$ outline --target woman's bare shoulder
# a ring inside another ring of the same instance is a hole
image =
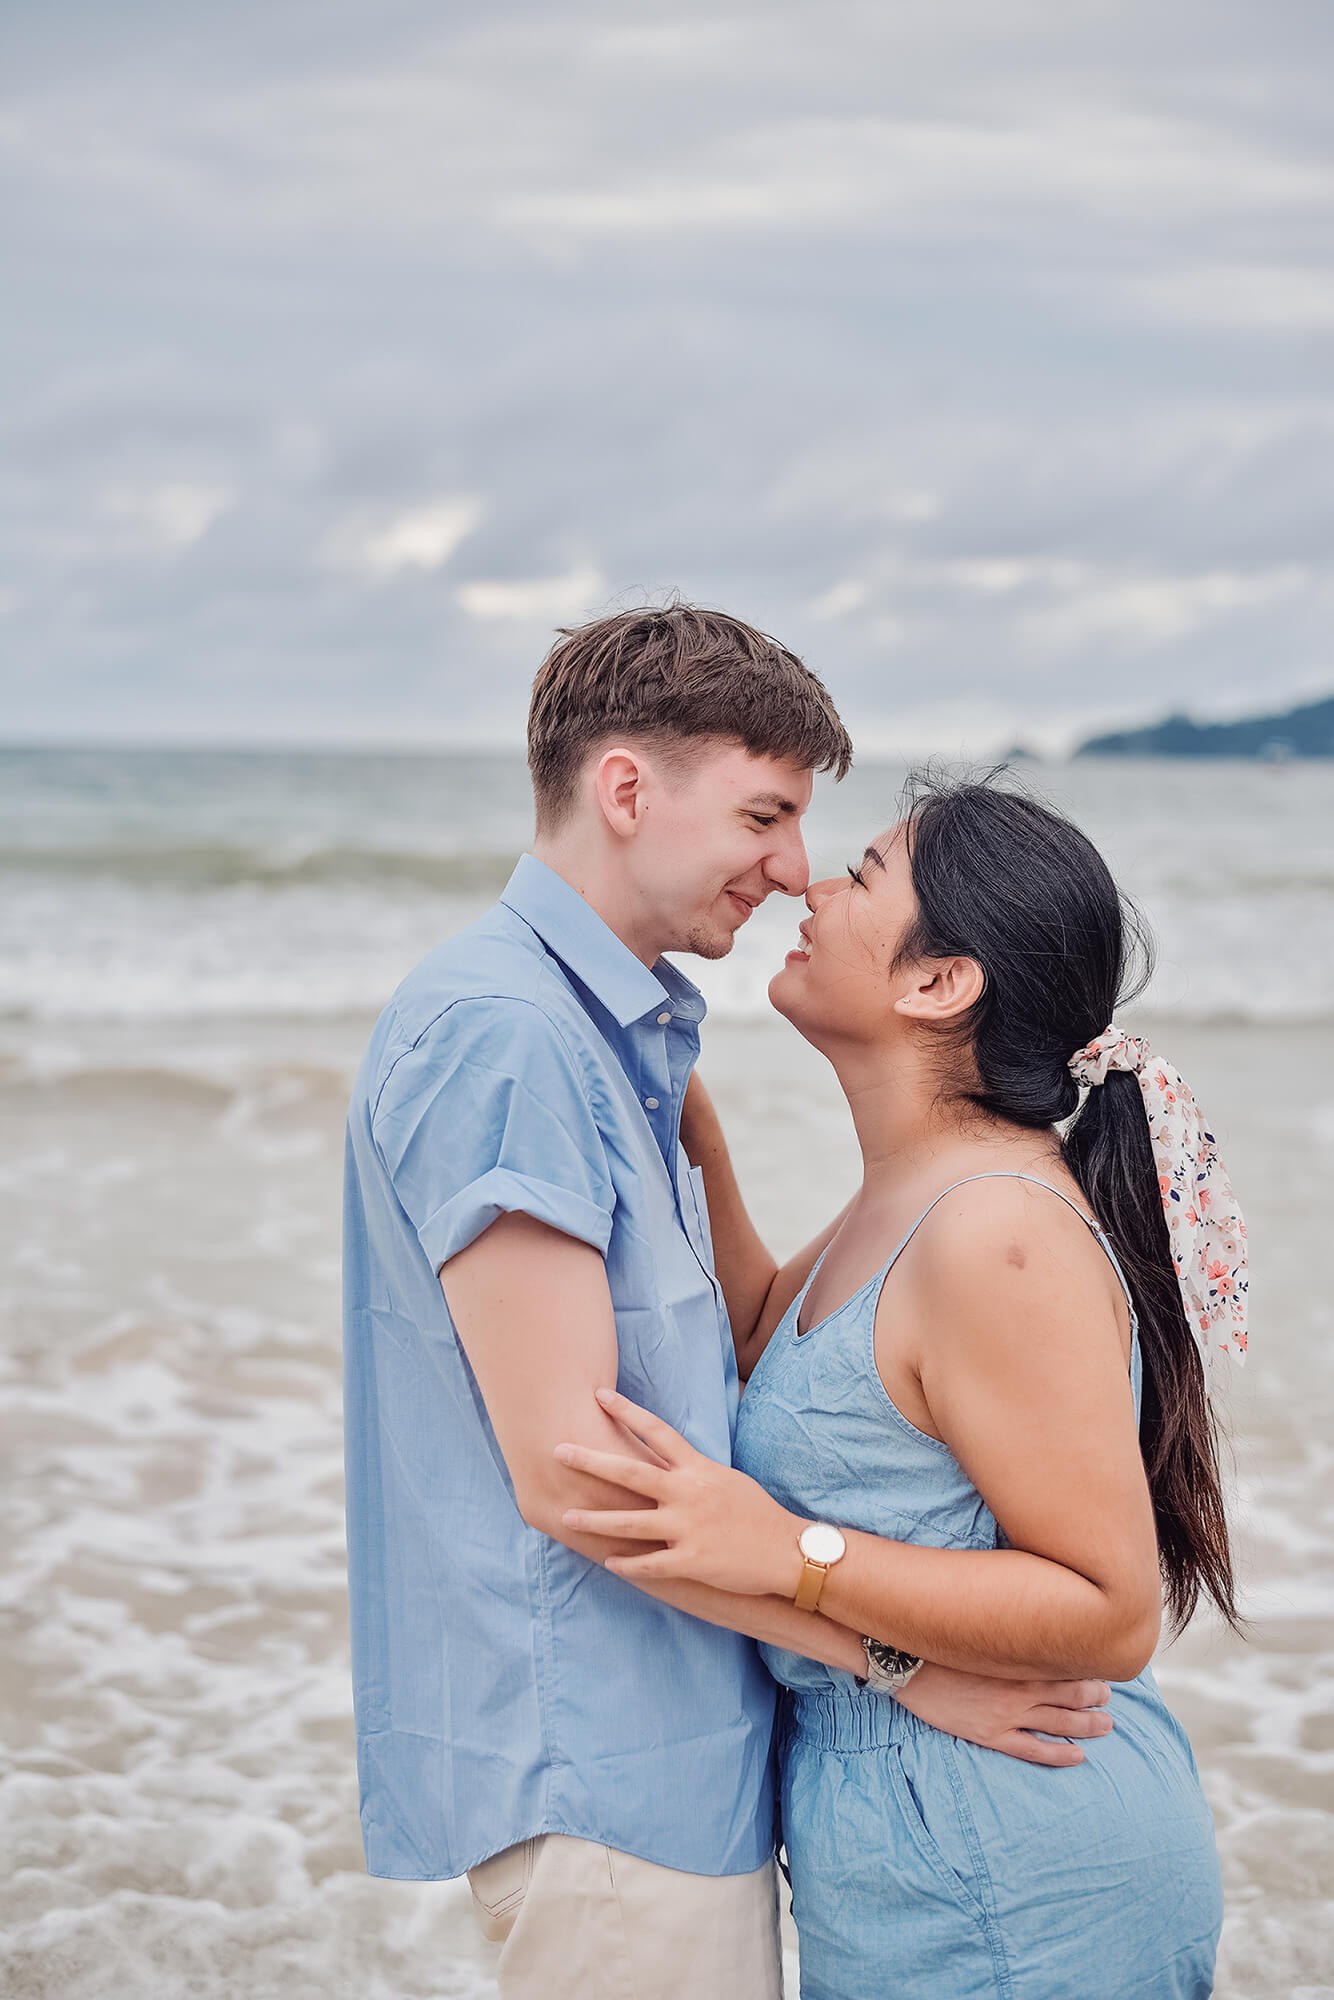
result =
[[[1066,1188],[1055,1173],[1038,1179],[1016,1171],[973,1180],[951,1189],[926,1217],[912,1241],[910,1267],[914,1286],[940,1308],[959,1307],[964,1322],[972,1322],[971,1308],[985,1303],[991,1318],[1006,1304],[1021,1313],[1071,1303],[1071,1286],[1081,1287],[1096,1274],[1095,1299],[1106,1295],[1107,1258],[1089,1226],[1087,1205],[1072,1180]]]

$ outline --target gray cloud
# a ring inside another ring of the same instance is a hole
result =
[[[27,311],[5,329],[0,466],[0,640],[5,734],[481,739],[513,732],[552,624],[672,586],[769,624],[821,669],[863,737],[882,743],[1040,738],[1176,704],[1226,710],[1328,684],[1330,567],[1334,154],[1318,100],[1332,39],[1324,10],[1071,6],[742,4],[721,15],[698,8],[386,6],[70,9],[11,25],[0,141],[12,169],[7,264]]]

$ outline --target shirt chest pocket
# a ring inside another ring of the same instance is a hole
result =
[[[716,1300],[702,1171],[691,1168],[683,1150],[677,1150],[675,1184],[648,1128],[625,1150],[620,1173],[615,1175],[618,1204],[608,1262],[618,1259],[618,1227],[623,1228],[625,1257],[620,1287],[613,1276],[613,1294],[628,1305],[646,1304],[656,1298],[673,1305],[704,1299],[716,1319]]]
[[[665,1191],[661,1204],[655,1199],[651,1212],[649,1294],[669,1306],[698,1314],[703,1312],[711,1322],[717,1319],[717,1300],[712,1273],[712,1261],[699,1201],[692,1185],[683,1175],[679,1210],[672,1192]]]
[[[721,1448],[728,1396],[717,1293],[702,1260],[703,1242],[692,1189],[682,1182],[683,1209],[689,1220],[689,1233],[672,1197],[651,1205],[621,1246],[614,1242],[608,1259],[618,1333],[621,1392],[655,1411],[704,1449]]]

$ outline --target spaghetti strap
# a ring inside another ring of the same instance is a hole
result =
[[[1099,1224],[1063,1191],[1038,1176],[1019,1171],[995,1170],[965,1177],[943,1189],[925,1208],[897,1247],[883,1271],[885,1278],[925,1219],[948,1194],[974,1182],[994,1178],[1012,1178],[1029,1182],[1051,1192],[1078,1216],[1101,1246],[1111,1265],[1128,1306],[1133,1330],[1137,1328],[1137,1317],[1133,1297],[1124,1274],[1106,1233]]]
[[[1059,1188],[1035,1175],[1016,1171],[993,1170],[989,1172],[964,1177],[942,1189],[924,1209],[897,1245],[887,1261],[845,1301],[813,1326],[801,1329],[800,1318],[805,1301],[830,1245],[826,1246],[814,1263],[802,1287],[787,1310],[795,1337],[804,1340],[820,1326],[843,1313],[857,1300],[874,1288],[877,1297],[894,1266],[926,1218],[945,1197],[959,1188],[985,1179],[1002,1178],[1028,1181],[1052,1193],[1072,1210],[1091,1232],[1110,1262],[1127,1304],[1133,1335],[1138,1333],[1138,1322],[1133,1297],[1118,1260],[1104,1231],[1083,1209]]]

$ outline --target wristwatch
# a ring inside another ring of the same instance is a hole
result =
[[[830,1568],[842,1558],[846,1551],[846,1541],[841,1531],[828,1523],[812,1522],[799,1535],[799,1546],[805,1562],[794,1597],[796,1608],[806,1611],[816,1610]]]
[[[880,1692],[892,1693],[902,1688],[924,1664],[922,1658],[865,1636],[862,1642],[867,1664],[867,1672],[864,1678],[858,1677],[862,1684]]]

